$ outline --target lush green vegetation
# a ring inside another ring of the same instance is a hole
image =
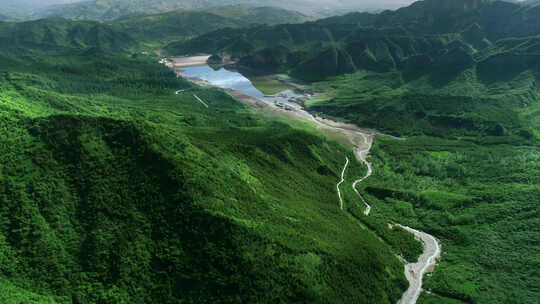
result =
[[[396,135],[408,137],[406,141],[378,139],[373,152],[375,175],[362,184],[362,191],[374,208],[370,217],[363,216],[363,207],[351,203],[352,189],[344,184],[348,210],[360,221],[403,256],[414,257],[418,251],[417,244],[392,234],[399,234],[388,227],[387,222],[400,223],[424,230],[442,240],[444,255],[434,274],[426,279],[425,286],[433,294],[423,294],[419,303],[535,303],[539,297],[540,276],[537,272],[539,262],[539,172],[540,108],[539,97],[540,58],[538,45],[540,26],[534,21],[540,7],[528,7],[495,1],[464,0],[460,1],[431,0],[419,2],[407,8],[380,14],[355,14],[299,25],[261,26],[249,29],[224,29],[181,43],[171,44],[167,51],[180,53],[200,50],[231,54],[241,65],[260,68],[269,73],[285,73],[309,81],[327,80],[313,84],[312,91],[319,94],[307,102],[310,110]]]
[[[236,28],[253,24],[264,24],[297,23],[307,20],[307,17],[299,13],[282,9],[270,7],[254,7],[242,5],[223,7],[201,11],[195,11],[179,10],[165,13],[155,14],[135,14],[120,18],[110,22],[110,25],[117,30],[129,33],[131,37],[139,41],[157,44],[158,48],[165,42],[180,41],[210,32],[223,28]]]
[[[540,25],[535,20],[540,7],[524,7],[520,5],[497,1],[467,0],[428,0],[417,2],[409,7],[377,14],[358,13],[296,25],[287,24],[236,29],[222,29],[190,40],[171,43],[166,49],[171,54],[210,52],[217,54],[227,53],[237,60],[239,65],[266,71],[268,73],[287,73],[305,81],[321,81],[333,76],[365,70],[380,72],[403,71],[411,78],[419,77],[427,71],[437,70],[443,79],[454,77],[457,72],[479,65],[479,68],[504,63],[510,65],[517,62],[517,68],[532,61],[536,61],[537,52],[517,55],[492,46],[502,39],[513,37],[527,37],[540,33]]]
[[[308,18],[304,15],[295,11],[296,7],[290,5],[291,3],[299,0],[285,1],[276,1],[270,4],[266,1],[260,0],[256,1],[242,0],[208,0],[204,1],[192,0],[185,0],[181,1],[171,0],[95,0],[93,1],[85,1],[78,3],[48,7],[37,11],[34,14],[40,17],[61,17],[74,20],[83,20],[110,21],[131,15],[142,14],[158,14],[181,10],[196,11],[194,10],[206,11],[221,16],[242,22],[243,24],[256,23],[266,23],[271,24],[305,22]]]
[[[68,19],[77,20],[85,20],[108,21],[134,14],[140,13],[151,14],[157,14],[182,9],[191,10],[223,5],[236,4],[236,0],[212,0],[208,1],[186,0],[180,1],[170,0],[92,0],[90,1],[84,1],[77,3],[48,7],[38,11],[38,15],[44,17],[52,17],[57,16]]]
[[[311,18],[301,13],[295,11],[269,6],[253,6],[243,4],[245,5],[239,5],[223,6],[206,9],[204,11],[217,15],[239,21],[246,25],[253,24],[267,24],[271,25],[276,24],[288,24],[305,22],[310,20]]]
[[[365,166],[359,162],[352,161],[345,172],[345,179],[340,188],[344,202],[344,208],[357,220],[358,220],[393,249],[399,256],[409,262],[416,262],[423,250],[422,244],[415,239],[414,235],[399,227],[395,226],[391,227],[387,219],[376,218],[364,215],[365,206],[359,198],[352,188],[352,184],[360,177],[365,176]],[[348,156],[351,161],[356,158],[352,154]]]
[[[528,66],[509,79],[494,81],[482,81],[480,73],[477,68],[466,69],[458,74],[452,79],[441,82],[438,70],[415,79],[408,80],[405,74],[397,72],[383,73],[360,72],[335,78],[329,81],[315,84],[312,90],[323,92],[306,103],[311,109],[346,119],[362,126],[377,128],[388,133],[411,136],[424,134],[435,136],[454,137],[468,137],[470,141],[500,143],[504,142],[521,143],[540,137],[535,126],[538,122],[534,115],[539,107],[536,101],[540,92],[536,82],[538,70],[533,66]]]
[[[201,11],[176,11],[159,14],[139,14],[127,16],[105,24],[92,21],[79,21],[75,22],[63,19],[46,19],[16,23],[0,23],[0,42],[3,48],[10,47],[18,47],[32,49],[38,46],[42,49],[52,49],[65,48],[81,50],[93,47],[101,50],[114,51],[129,49],[134,51],[159,49],[163,44],[172,41],[183,40],[207,33],[222,28],[236,28],[249,25],[257,19],[262,23],[277,23],[285,18],[292,22],[299,22],[302,15],[297,13],[268,7],[246,9],[242,6],[236,6],[227,9],[222,15]],[[259,18],[263,14],[267,18]]]
[[[366,4],[348,0],[324,0],[274,0],[270,2],[266,0],[185,0],[180,1],[176,0],[89,0],[71,4],[42,7],[36,10],[36,3],[25,9],[32,13],[32,17],[47,17],[58,16],[69,19],[80,20],[87,20],[108,21],[129,15],[140,13],[151,14],[162,13],[180,9],[189,10],[210,10],[233,16],[238,15],[238,12],[245,12],[247,19],[256,23],[266,23],[273,24],[273,18],[269,19],[267,15],[260,15],[260,7],[267,8],[272,7],[269,16],[273,16],[288,23],[293,23],[293,19],[285,20],[285,16],[296,18],[300,21],[307,16],[327,17],[367,8]],[[34,0],[41,5],[43,1]],[[261,17],[263,22],[254,18]],[[368,5],[367,9],[374,9]],[[290,11],[301,12],[301,14],[292,12]]]
[[[247,76],[255,87],[263,93],[271,95],[273,94],[277,94],[291,88],[291,87],[282,82],[278,80],[273,78],[269,78],[262,76],[253,76],[247,75]]]
[[[134,38],[141,42],[149,43],[155,48],[160,48],[166,41],[182,40],[207,33],[225,27],[238,27],[245,24],[237,20],[209,13],[196,11],[185,11],[181,10],[166,13],[146,15],[140,14],[130,15],[126,17],[120,18],[110,23],[113,28],[128,33]]]
[[[424,230],[441,240],[444,254],[434,274],[426,280],[425,287],[435,293],[421,296],[420,303],[536,303],[539,296],[538,286],[540,278],[536,270],[540,261],[538,243],[540,233],[538,229],[540,188],[538,178],[540,170],[538,166],[540,130],[538,94],[538,61],[535,49],[537,37],[502,39],[485,50],[475,54],[475,63],[455,69],[424,68],[381,73],[366,71],[340,76],[314,85],[312,90],[323,92],[307,103],[311,109],[364,126],[407,137],[407,141],[395,141],[381,138],[377,140],[372,157],[375,175],[362,184],[364,194],[373,206],[372,221],[401,223]]]
[[[538,8],[494,1],[462,0],[457,1],[427,0],[392,13],[351,15],[303,24],[222,29],[166,47],[169,53],[211,52],[232,55],[241,65],[318,82],[310,87],[317,95],[307,103],[311,111],[408,138],[404,142],[378,137],[372,152],[373,174],[359,189],[374,208],[368,218],[350,185],[366,168],[353,161],[341,188],[348,213],[339,210],[335,187],[350,149],[310,131],[304,124],[300,130],[252,111],[219,90],[193,86],[174,77],[173,73],[155,63],[156,58],[135,53],[137,30],[158,19],[152,30],[164,40],[174,34],[167,16],[147,17],[149,21],[126,18],[115,25],[50,19],[18,24],[0,23],[0,164],[0,290],[5,302],[68,303],[204,303],[208,302],[309,303],[395,303],[407,285],[397,254],[413,262],[421,249],[412,236],[387,223],[399,223],[423,230],[442,240],[443,256],[433,275],[428,276],[419,303],[536,303],[540,295],[539,217],[540,127],[539,79],[540,68]],[[273,91],[279,84],[263,79],[257,85]],[[209,108],[201,107],[192,93],[207,101]],[[193,90],[174,95],[180,87]]]
[[[10,49],[10,52],[2,52],[0,55],[4,57],[14,57],[18,55],[20,61],[24,62],[22,55],[43,52],[53,52],[58,55],[61,51],[69,54],[74,52],[81,53],[85,52],[122,51],[136,46],[136,41],[126,33],[118,31],[108,26],[96,22],[84,21],[74,22],[61,19],[44,19],[41,20],[17,23],[0,23],[0,50]]]
[[[311,109],[365,126],[408,137],[407,142],[377,139],[372,158],[375,174],[363,184],[363,192],[373,207],[371,216],[362,220],[367,226],[384,234],[366,220],[380,222],[379,227],[385,228],[384,223],[395,222],[419,228],[441,239],[444,255],[433,276],[426,280],[426,287],[437,295],[422,295],[421,303],[535,303],[539,295],[535,287],[539,282],[539,277],[535,270],[540,259],[537,253],[540,233],[537,229],[540,191],[538,178],[539,136],[537,70],[533,64],[511,75],[492,74],[500,79],[494,81],[484,80],[479,69],[466,69],[450,80],[436,82],[438,70],[408,81],[407,76],[398,72],[385,73],[361,72],[336,78],[314,86],[314,90],[328,92],[318,96],[308,103]],[[362,219],[362,208],[355,212]],[[521,42],[527,44],[532,40],[526,39]]]
[[[540,151],[539,146],[515,146],[504,144],[483,146],[466,140],[453,140],[422,137],[415,137],[399,143],[383,139],[378,140],[372,158],[376,174],[363,185],[368,201],[373,204],[372,216],[385,221],[389,220],[420,228],[441,239],[444,255],[433,276],[426,280],[426,287],[437,294],[466,302],[479,303],[535,303],[538,298],[538,290],[534,288],[540,282],[536,270],[540,261],[538,243],[540,234],[537,199],[540,195],[538,175]],[[426,298],[424,303],[433,303],[433,299]]]
[[[36,34],[34,48],[29,40],[9,48],[2,43],[0,67],[0,276],[1,301],[7,303],[290,303],[350,303],[362,298],[364,303],[395,303],[407,286],[401,263],[390,246],[339,209],[335,187],[344,157],[351,150],[314,133],[295,129],[255,113],[220,90],[196,87],[175,77],[174,73],[157,63],[156,58],[97,49],[95,45],[106,45],[99,40],[76,47],[72,41],[60,39],[55,47],[50,47]],[[194,98],[193,92],[207,102],[210,108],[203,107]],[[71,32],[68,21],[58,21],[61,29]],[[177,96],[174,91],[182,88],[192,89]],[[50,34],[64,37],[62,31]]]
[[[313,92],[322,92],[307,103],[311,110],[408,138],[405,142],[378,138],[371,157],[375,174],[362,185],[362,192],[373,206],[372,213],[366,225],[384,235],[377,227],[385,228],[383,223],[394,222],[416,227],[441,239],[444,255],[434,274],[426,280],[425,287],[435,294],[422,294],[419,303],[535,303],[540,296],[537,288],[540,278],[536,270],[540,261],[538,242],[540,236],[538,199],[540,195],[538,167],[540,130],[538,92],[539,64],[537,48],[538,37],[505,38],[472,55],[474,60],[463,66],[445,65],[443,69],[436,65],[409,67],[387,72],[362,71],[337,77],[313,85]],[[351,211],[362,220],[362,209]]]

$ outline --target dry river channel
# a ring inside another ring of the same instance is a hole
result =
[[[222,89],[235,98],[247,104],[264,110],[270,113],[313,122],[320,131],[344,136],[353,148],[356,159],[366,165],[367,169],[366,175],[354,181],[351,186],[365,208],[364,213],[367,217],[372,210],[371,206],[359,192],[357,186],[372,175],[373,168],[368,158],[375,136],[389,136],[373,130],[360,128],[355,125],[338,122],[312,115],[300,106],[289,103],[286,100],[292,97],[299,97],[289,91],[273,96],[264,95],[254,87],[248,79],[235,72],[230,72],[223,68],[217,71],[212,70],[205,64],[193,67],[189,66],[200,63],[201,57],[183,57],[174,59],[174,64],[168,65],[177,68],[176,72],[180,76],[199,84],[207,86],[214,86]],[[418,230],[398,224],[390,224],[391,227],[398,226],[415,235],[417,239],[423,243],[423,252],[416,263],[409,263],[404,266],[404,272],[410,286],[401,297],[397,304],[416,304],[422,290],[422,282],[425,275],[433,271],[441,254],[441,247],[439,241],[433,236]],[[345,181],[345,176],[350,160],[346,158],[339,182],[336,186],[339,200],[339,207],[344,211],[344,206],[340,187]],[[397,140],[405,140],[400,138],[393,138]]]

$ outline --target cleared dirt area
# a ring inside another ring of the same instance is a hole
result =
[[[201,65],[206,64],[208,59],[212,56],[208,55],[200,55],[202,56],[181,57],[177,57],[171,58],[174,67],[183,67]]]
[[[398,304],[415,304],[417,301],[422,291],[423,276],[428,273],[433,271],[437,261],[440,257],[441,253],[441,247],[438,241],[431,235],[406,226],[397,225],[415,235],[415,237],[423,243],[424,250],[417,263],[410,263],[405,265],[405,275],[410,285],[406,292],[402,296]]]

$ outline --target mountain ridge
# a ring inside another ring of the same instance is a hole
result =
[[[460,0],[466,7],[454,2],[446,7],[441,8],[436,4],[449,2],[446,0],[425,0],[395,11],[389,11],[378,14],[358,13],[296,25],[259,26],[248,30],[242,29],[225,29],[203,35],[188,41],[172,43],[165,48],[170,54],[207,52],[228,53],[237,59],[240,64],[252,68],[257,66],[261,68],[272,67],[272,72],[289,72],[299,78],[312,81],[364,69],[376,71],[388,71],[395,69],[416,68],[425,63],[447,64],[455,63],[454,67],[472,65],[481,52],[489,53],[488,48],[497,40],[507,37],[525,37],[540,33],[540,20],[532,18],[540,11],[540,7],[529,7],[498,1]],[[327,62],[331,64],[322,68],[317,67],[319,62]]]

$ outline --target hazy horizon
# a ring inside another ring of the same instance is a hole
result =
[[[311,6],[322,6],[321,9],[332,9],[330,8],[338,9],[342,8],[357,9],[393,9],[413,3],[416,0],[360,0],[362,1],[354,0],[300,0],[296,2],[300,5],[304,4]],[[90,0],[0,0],[0,8],[25,9],[25,10],[43,7],[51,5],[73,3],[86,1]],[[268,3],[267,6],[280,6],[279,4],[273,3]],[[254,1],[245,1],[249,3]]]
[[[64,4],[80,2],[89,0],[0,0],[0,8],[20,9],[23,10],[30,10],[34,8],[38,8],[58,4]]]

